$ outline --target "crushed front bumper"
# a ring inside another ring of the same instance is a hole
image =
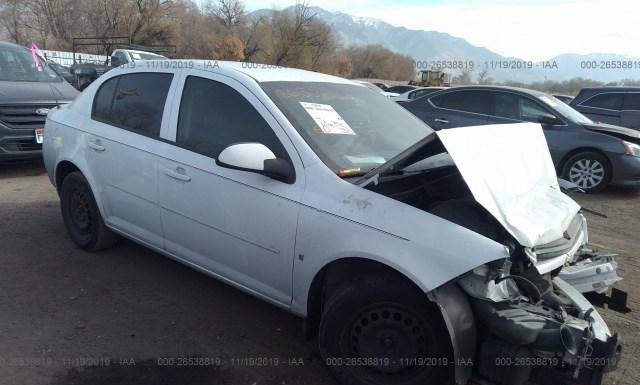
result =
[[[595,253],[588,249],[584,249],[577,258],[575,262],[563,268],[559,273],[559,277],[568,283],[581,293],[595,292],[600,293],[604,293],[615,283],[623,279],[617,275],[617,270],[618,266],[614,259],[614,254]]]

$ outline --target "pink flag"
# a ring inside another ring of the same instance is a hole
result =
[[[32,42],[30,47],[31,49],[32,57],[38,71],[43,71],[44,67],[43,63],[47,62],[46,58],[43,53],[42,53],[34,42]]]

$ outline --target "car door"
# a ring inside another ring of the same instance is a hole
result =
[[[556,113],[536,100],[513,92],[496,91],[491,99],[493,103],[492,112],[488,118],[489,123],[494,124],[505,124],[525,122],[539,123],[542,116],[552,115],[559,119],[557,124],[541,124],[553,161],[557,164],[565,153],[565,146],[562,144],[563,138],[567,132],[565,123],[560,119]]]
[[[158,155],[162,150],[163,144],[159,139],[161,128],[165,119],[164,111],[167,98],[172,83],[173,73],[131,73],[110,78],[101,85],[96,94],[87,135],[85,137],[86,152],[91,174],[95,180],[103,209],[104,219],[107,224],[143,242],[155,247],[162,247],[162,232],[157,190],[157,171]]]
[[[621,124],[620,117],[625,94],[617,92],[606,92],[604,93],[598,94],[580,103],[576,109],[588,117],[595,122],[599,122],[617,125]]]
[[[159,191],[166,250],[176,256],[242,287],[258,293],[275,303],[288,306],[291,300],[293,259],[299,205],[304,179],[300,160],[291,143],[270,113],[242,84],[227,77],[207,72],[185,70],[180,100],[174,107],[172,122],[174,147],[169,157],[160,161],[160,176]],[[279,158],[287,159],[297,171],[295,183],[288,184],[255,173],[218,166],[215,159],[224,148],[233,143],[257,142],[264,144]]]
[[[626,94],[621,115],[620,125],[626,127],[636,129],[640,129],[640,92],[632,92]]]
[[[426,121],[429,125],[435,129],[443,129],[448,128],[481,125],[487,124],[488,114],[490,110],[490,99],[491,95],[490,91],[482,90],[452,90],[447,92],[438,94],[430,98],[422,98],[415,101],[417,102],[422,101],[425,103],[430,103],[434,108],[430,111],[430,115]]]

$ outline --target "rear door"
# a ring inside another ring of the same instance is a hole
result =
[[[620,126],[621,122],[620,116],[624,100],[624,93],[614,92],[606,92],[595,95],[579,104],[576,109],[591,119],[595,122],[602,122]]]
[[[430,104],[434,107],[427,123],[435,129],[442,129],[487,124],[489,112],[490,114],[492,92],[485,90],[453,90],[448,92],[439,94],[427,99],[426,97],[419,100]]]
[[[623,108],[623,112],[622,110],[620,125],[626,127],[636,129],[640,129],[640,92],[626,93]]]
[[[161,129],[166,119],[164,112],[173,77],[173,73],[148,72],[150,73],[130,73],[114,77],[104,82],[96,93],[90,122],[85,140],[87,159],[100,196],[106,223],[130,236],[155,247],[162,247],[162,231],[157,190],[157,177],[158,157],[167,145],[160,140]]]

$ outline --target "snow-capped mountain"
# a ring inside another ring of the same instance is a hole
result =
[[[498,81],[511,81],[529,82],[547,80],[560,81],[580,77],[606,82],[640,78],[640,70],[637,66],[627,69],[593,69],[593,65],[607,65],[606,61],[634,61],[640,65],[640,59],[616,54],[601,54],[597,53],[584,55],[566,53],[542,62],[535,63],[528,69],[525,60],[516,58],[508,58],[486,48],[473,45],[463,39],[443,32],[408,29],[404,27],[397,27],[378,19],[353,16],[342,12],[331,12],[319,7],[311,7],[310,10],[320,19],[332,26],[337,36],[345,46],[371,44],[379,44],[389,49],[412,57],[419,64],[428,65],[433,61],[452,60],[475,63],[473,74],[476,75],[484,69],[488,71],[488,76]],[[267,8],[251,12],[250,17],[268,16],[272,11]],[[505,65],[516,68],[504,69]],[[295,5],[286,9],[293,11]],[[450,71],[455,75],[457,71]]]

